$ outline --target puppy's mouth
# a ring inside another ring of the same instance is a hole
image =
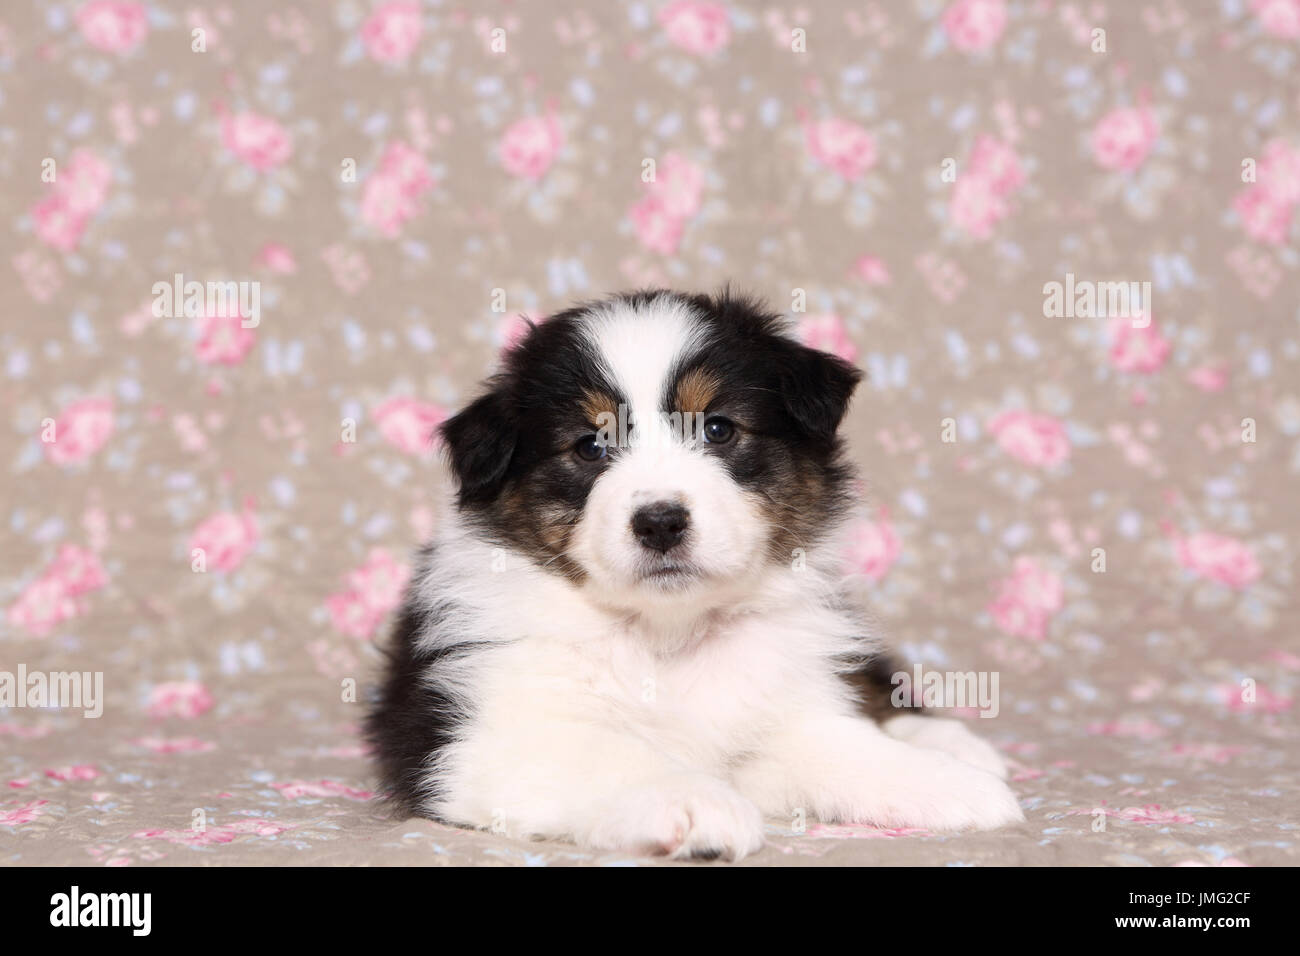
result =
[[[653,582],[661,586],[681,586],[699,579],[704,575],[699,568],[686,561],[664,558],[642,568],[638,575],[638,579],[643,582]]]

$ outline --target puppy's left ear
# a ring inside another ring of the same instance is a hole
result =
[[[494,500],[501,489],[516,448],[518,429],[504,385],[499,384],[443,423],[440,429],[459,488],[458,498],[461,505],[487,504]]]
[[[831,354],[791,341],[781,366],[781,386],[787,409],[798,425],[810,436],[820,441],[828,442],[832,440],[845,414],[850,399],[863,374],[853,365]]]

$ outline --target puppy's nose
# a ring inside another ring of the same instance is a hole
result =
[[[634,512],[631,521],[632,531],[644,547],[661,552],[666,552],[681,542],[689,523],[689,511],[679,503],[667,501],[660,501],[641,507]]]

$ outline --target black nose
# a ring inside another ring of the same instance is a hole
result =
[[[674,502],[661,501],[636,509],[631,520],[632,530],[644,547],[665,553],[682,541],[689,522],[689,511],[683,506]]]

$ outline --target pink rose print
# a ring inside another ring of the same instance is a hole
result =
[[[112,181],[111,167],[97,155],[87,150],[76,150],[62,169],[58,171],[50,192],[33,207],[32,212],[37,237],[48,246],[62,252],[69,252],[75,249],[90,221],[106,200],[108,188]]]
[[[392,444],[406,453],[414,455],[429,455],[434,448],[437,439],[436,430],[447,417],[445,409],[407,397],[396,397],[386,401],[374,409],[373,414],[384,437]]]
[[[336,781],[322,780],[317,782],[295,781],[284,783],[272,783],[271,787],[279,792],[287,800],[295,800],[305,797],[317,798],[322,797],[342,796],[353,800],[364,801],[372,799],[375,794],[371,791],[349,787]]]
[[[7,620],[14,627],[37,637],[45,637],[58,625],[77,616],[84,611],[84,606],[77,598],[102,588],[107,581],[107,576],[96,555],[92,552],[74,545],[63,545],[55,559],[41,575],[27,586],[7,612]]]
[[[108,188],[113,179],[111,167],[96,154],[88,150],[76,150],[59,175],[61,182],[59,188],[67,209],[74,214],[87,217],[94,214],[106,201]]]
[[[403,189],[416,196],[422,195],[434,186],[434,179],[428,167],[428,161],[420,152],[402,141],[394,141],[388,145],[379,163],[379,171],[382,176],[388,177],[400,183]]]
[[[803,344],[835,355],[849,362],[855,361],[858,353],[857,348],[849,335],[843,319],[834,313],[823,315],[808,315],[799,322],[799,336]]]
[[[55,560],[46,572],[47,577],[58,582],[67,594],[74,597],[93,592],[103,587],[107,582],[107,575],[95,552],[70,544],[61,547]]]
[[[1300,150],[1293,150],[1285,141],[1275,140],[1267,146],[1256,171],[1256,182],[1236,197],[1232,207],[1240,218],[1245,231],[1253,240],[1279,245],[1287,241],[1295,209],[1300,202]]]
[[[675,152],[670,152],[664,156],[656,171],[656,181],[647,185],[651,193],[656,196],[666,214],[677,219],[686,220],[696,215],[700,210],[704,181],[704,174],[702,169]]]
[[[694,0],[675,0],[659,12],[659,21],[674,44],[692,54],[709,55],[725,47],[730,40],[730,25],[726,9],[722,5]]]
[[[1215,365],[1210,365],[1197,368],[1188,373],[1187,380],[1201,390],[1207,392],[1219,392],[1226,386],[1228,378],[1227,374],[1223,368]]]
[[[1051,619],[1063,606],[1063,584],[1058,574],[1027,557],[1016,558],[1011,576],[1000,582],[998,595],[988,608],[998,627],[1008,634],[1040,641],[1045,639]]]
[[[367,285],[371,278],[371,270],[368,262],[362,253],[348,248],[339,243],[334,243],[321,252],[321,258],[329,268],[332,279],[337,287],[349,295],[354,294]]]
[[[50,247],[61,252],[69,252],[76,248],[87,225],[87,217],[76,215],[58,193],[51,193],[36,204],[32,209],[36,237]]]
[[[969,157],[967,175],[975,175],[987,181],[993,192],[1001,197],[1023,186],[1025,178],[1020,158],[1010,145],[994,137],[982,134],[977,139]]]
[[[257,543],[259,536],[256,519],[247,505],[242,513],[224,512],[215,514],[203,521],[194,531],[188,543],[191,555],[196,549],[203,551],[207,570],[229,572],[238,568]]]
[[[151,691],[147,710],[150,717],[157,719],[177,718],[186,719],[195,719],[208,711],[214,706],[214,700],[204,685],[197,681],[176,681],[157,684]]]
[[[1232,207],[1240,218],[1244,231],[1252,240],[1278,245],[1285,243],[1289,234],[1294,205],[1281,200],[1262,184],[1257,184],[1237,195]]]
[[[43,800],[34,800],[10,809],[0,808],[0,826],[16,827],[33,822],[46,812],[44,808],[48,805],[49,801]]]
[[[221,127],[222,144],[244,163],[259,171],[267,171],[288,161],[292,151],[292,144],[288,133],[275,119],[252,112],[244,112],[223,117]]]
[[[891,276],[888,268],[882,260],[876,257],[868,255],[863,255],[858,258],[854,264],[853,273],[856,277],[861,279],[869,285],[888,285],[891,281]]]
[[[991,237],[994,226],[1009,215],[1008,196],[1023,185],[1025,177],[1020,159],[1012,148],[1004,142],[988,135],[980,135],[975,142],[965,172],[959,175],[952,189],[949,205],[949,217],[955,226],[975,238],[983,240]]]
[[[346,591],[329,597],[325,604],[335,628],[346,635],[366,640],[371,637],[382,621],[382,615],[376,615],[365,603],[359,595],[351,591]]]
[[[1135,738],[1146,740],[1154,739],[1164,736],[1167,732],[1163,727],[1148,720],[1137,720],[1135,721],[1108,721],[1091,723],[1086,728],[1088,733],[1106,736]]]
[[[1121,371],[1149,374],[1159,370],[1168,358],[1171,348],[1171,343],[1160,335],[1155,320],[1151,319],[1145,327],[1135,327],[1131,318],[1116,318],[1110,325],[1111,343],[1109,354],[1111,363]]]
[[[196,344],[195,353],[199,361],[208,364],[238,365],[243,361],[255,343],[256,337],[253,329],[244,326],[244,320],[237,314],[214,314],[201,316],[198,320],[199,334]]]
[[[563,131],[559,122],[552,113],[545,116],[531,116],[516,121],[508,127],[502,137],[499,149],[500,159],[505,170],[513,176],[534,181],[539,180],[547,172],[564,143]]]
[[[1264,658],[1277,663],[1288,670],[1295,671],[1300,671],[1300,656],[1283,650],[1273,650],[1266,654]]]
[[[1152,804],[1139,807],[1131,807],[1120,809],[1114,809],[1106,807],[1076,808],[1067,811],[1067,815],[1093,815],[1097,813],[1126,822],[1151,825],[1182,824],[1195,823],[1194,816],[1163,809],[1160,805]]]
[[[657,195],[649,194],[634,204],[630,211],[635,234],[639,242],[650,251],[666,255],[674,255],[679,245],[684,229],[684,220],[671,214]]]
[[[229,844],[241,835],[275,836],[292,829],[292,825],[256,818],[250,818],[231,823],[216,825],[211,824],[201,830],[190,828],[170,830],[162,829],[148,829],[132,833],[133,839],[154,840],[163,840],[177,845],[214,846]]]
[[[1104,168],[1112,170],[1135,171],[1144,161],[1157,140],[1159,132],[1157,123],[1151,111],[1145,107],[1116,108],[1099,121],[1092,134],[1092,147],[1095,160]]]
[[[885,576],[901,554],[901,545],[886,512],[882,509],[876,521],[859,521],[850,528],[845,556],[847,569],[853,574],[860,575],[875,583]]]
[[[1289,698],[1274,693],[1261,685],[1257,685],[1253,688],[1254,700],[1247,700],[1244,688],[1238,685],[1230,684],[1219,687],[1217,692],[1220,699],[1229,710],[1235,713],[1243,713],[1260,712],[1268,714],[1284,713],[1292,707],[1293,701]]]
[[[76,603],[61,581],[47,577],[41,577],[29,584],[7,611],[7,620],[14,627],[38,637],[46,636],[57,625],[76,616],[78,611]]]
[[[420,198],[434,187],[434,180],[424,156],[403,142],[394,142],[388,145],[376,171],[368,178],[363,188],[360,206],[360,216],[367,225],[387,238],[397,238],[405,224],[416,216]]]
[[[84,38],[93,46],[102,51],[124,55],[134,50],[145,38],[148,32],[147,14],[142,4],[125,0],[93,0],[79,8],[76,14],[77,25]]]
[[[369,56],[380,63],[398,63],[406,60],[419,44],[422,28],[419,6],[416,2],[390,2],[379,7],[365,21],[361,30],[362,41]]]
[[[630,208],[630,215],[637,239],[649,250],[666,255],[675,255],[683,233],[685,222],[700,211],[704,179],[704,173],[698,166],[676,153],[668,153],[657,167],[655,181],[646,184],[647,194]]]
[[[990,421],[988,427],[1004,451],[1023,463],[1045,468],[1050,468],[1065,461],[1070,455],[1071,447],[1063,425],[1053,417],[1020,411],[1008,411],[1000,414]]]
[[[1300,0],[1252,0],[1251,9],[1259,19],[1266,32],[1281,39],[1293,39],[1300,38]]]
[[[267,242],[262,247],[255,260],[258,265],[275,274],[284,275],[294,274],[297,270],[297,263],[292,251],[289,247],[279,243]]]
[[[1007,13],[1004,0],[958,0],[946,9],[941,18],[941,25],[950,42],[959,51],[968,53],[986,50],[993,46],[1004,32],[1007,21]]]
[[[949,207],[949,215],[953,224],[976,239],[987,239],[991,237],[994,226],[1008,215],[1008,207],[990,181],[978,175],[965,175],[958,178],[952,189]]]
[[[72,765],[58,768],[45,769],[45,774],[48,778],[65,782],[74,781],[84,781],[96,779],[100,776],[99,770],[91,765]]]
[[[135,739],[133,743],[157,754],[168,755],[187,753],[204,753],[216,750],[215,744],[192,737],[165,738],[161,737],[144,737]]]
[[[1209,532],[1199,532],[1175,541],[1175,551],[1177,559],[1182,566],[1200,577],[1204,577],[1238,590],[1246,589],[1261,576],[1261,568],[1256,558],[1246,545],[1235,539]]]
[[[1256,172],[1257,183],[1265,189],[1277,202],[1292,205],[1300,202],[1300,149],[1294,149],[1286,141],[1278,139],[1270,142],[1266,147]]]
[[[346,589],[329,597],[325,603],[335,627],[340,631],[351,636],[365,639],[371,637],[387,615],[399,605],[410,574],[410,567],[395,560],[384,549],[373,549],[365,564],[348,574]]]
[[[47,460],[61,466],[85,461],[99,451],[108,441],[114,431],[113,404],[109,398],[86,398],[73,403],[66,407],[54,423],[52,436],[53,440],[44,444]]]
[[[814,123],[807,123],[805,127],[805,139],[810,155],[817,161],[829,167],[846,180],[856,180],[875,165],[877,159],[875,141],[864,128],[850,121],[837,118],[827,118]]]
[[[416,215],[417,205],[411,193],[396,179],[381,175],[376,175],[368,179],[363,188],[360,206],[360,216],[365,223],[388,239],[399,236],[404,225]]]

